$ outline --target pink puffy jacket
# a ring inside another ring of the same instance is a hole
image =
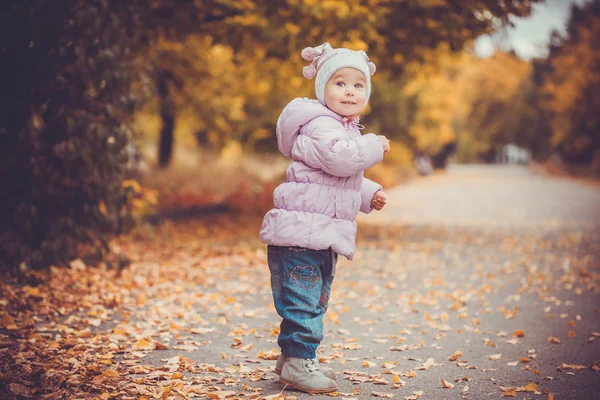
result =
[[[381,185],[363,177],[363,171],[383,160],[383,148],[378,137],[372,133],[361,135],[356,123],[338,115],[315,100],[304,98],[296,98],[287,105],[278,119],[276,132],[279,150],[287,157],[293,160],[286,173],[287,182],[280,185],[274,191],[274,207],[265,215],[259,237],[263,243],[282,246],[296,246],[318,250],[330,248],[351,260],[355,250],[356,226],[355,219],[359,211],[366,213],[372,212],[370,203],[376,191],[381,190]]]

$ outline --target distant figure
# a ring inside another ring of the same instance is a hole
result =
[[[418,172],[422,176],[427,176],[433,174],[434,170],[431,160],[427,154],[419,153],[414,160],[414,165]]]
[[[370,213],[373,209],[381,210],[388,201],[380,185],[364,177],[363,171],[381,162],[385,153],[390,151],[389,141],[383,136],[371,133],[360,135],[359,114],[367,105],[371,89],[370,77],[376,69],[365,52],[331,47],[329,42],[314,48],[306,47],[301,56],[312,63],[303,70],[304,77],[311,79],[316,76],[315,85],[317,100],[297,97],[287,105],[278,119],[276,131],[279,150],[287,157],[294,160],[287,170],[287,181],[274,190],[274,208],[265,215],[260,233],[261,242],[268,244],[268,262],[275,308],[283,320],[278,340],[282,353],[277,361],[275,371],[283,382],[309,393],[326,393],[338,390],[334,373],[323,371],[316,356],[316,350],[323,338],[323,316],[327,309],[338,253],[351,260],[355,251],[356,217],[359,211]]]
[[[514,144],[506,144],[503,149],[503,163],[525,165],[529,163],[531,157],[529,151],[518,146]]]

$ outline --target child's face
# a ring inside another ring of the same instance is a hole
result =
[[[325,100],[327,107],[338,114],[345,117],[353,116],[359,114],[366,106],[366,82],[364,74],[358,70],[353,68],[342,68],[334,73],[327,83],[324,90]]]

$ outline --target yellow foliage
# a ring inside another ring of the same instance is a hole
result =
[[[300,26],[297,25],[292,23],[287,23],[286,22],[285,27],[289,33],[293,35],[297,35],[300,31]]]
[[[590,14],[588,23],[577,27],[578,40],[575,42],[567,41],[556,55],[551,59],[552,73],[545,82],[543,90],[546,95],[545,108],[552,113],[551,125],[553,132],[550,143],[555,147],[565,143],[570,136],[575,138],[569,142],[571,148],[576,151],[581,151],[591,144],[592,137],[577,137],[578,133],[573,131],[578,127],[571,126],[580,122],[572,117],[578,114],[579,110],[585,107],[584,103],[589,102],[590,98],[586,98],[585,91],[589,89],[591,85],[600,85],[600,74],[598,68],[600,64],[600,51],[594,43],[600,35],[600,17]]]

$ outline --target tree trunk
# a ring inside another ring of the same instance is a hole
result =
[[[160,113],[162,121],[162,126],[159,139],[159,148],[158,163],[160,168],[166,168],[170,163],[172,158],[174,139],[174,127],[175,123],[174,108],[169,97],[168,86],[170,78],[170,73],[167,71],[161,70],[158,75],[157,91],[159,96],[159,101]]]

